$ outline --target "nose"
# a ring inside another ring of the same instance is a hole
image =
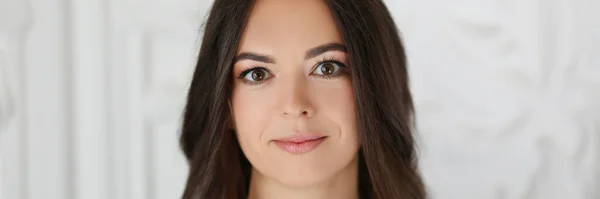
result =
[[[280,104],[282,108],[282,117],[312,117],[315,111],[310,99],[310,95],[307,83],[301,76],[297,78],[291,78],[287,81],[283,81],[279,91]]]

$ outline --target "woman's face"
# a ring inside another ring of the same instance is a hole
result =
[[[348,168],[356,162],[359,145],[356,129],[355,108],[347,55],[344,45],[327,5],[322,0],[258,0],[252,11],[234,62],[232,106],[236,132],[242,150],[256,171],[262,175],[286,185],[297,186],[304,186],[323,182]]]

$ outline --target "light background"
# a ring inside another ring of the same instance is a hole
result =
[[[186,90],[199,43],[198,33],[211,1],[201,0],[0,0],[0,199],[160,199],[179,198],[188,169],[177,145],[178,128]],[[421,150],[421,165],[433,199],[600,199],[600,19],[600,0],[387,0],[405,41],[410,66],[411,84],[416,104]]]

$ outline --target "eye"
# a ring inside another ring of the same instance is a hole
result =
[[[245,71],[243,71],[240,75],[240,77],[244,82],[252,84],[257,84],[262,82],[270,78],[271,78],[271,73],[266,69],[262,67],[257,67],[255,68],[249,69]]]
[[[343,63],[336,61],[323,61],[323,62],[318,63],[313,72],[315,75],[326,76],[336,76],[341,72],[343,72],[345,66]]]

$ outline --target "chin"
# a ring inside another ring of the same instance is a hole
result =
[[[321,172],[315,171],[314,173],[292,174],[288,174],[275,176],[275,180],[287,187],[299,188],[303,188],[308,187],[319,185],[325,183],[325,181],[331,177],[331,175],[325,175],[325,174]]]
[[[322,183],[333,177],[337,172],[344,167],[335,162],[330,162],[331,159],[320,155],[318,157],[310,156],[303,158],[286,159],[278,161],[279,168],[268,171],[270,176],[282,184],[287,186],[298,187],[304,187]]]

